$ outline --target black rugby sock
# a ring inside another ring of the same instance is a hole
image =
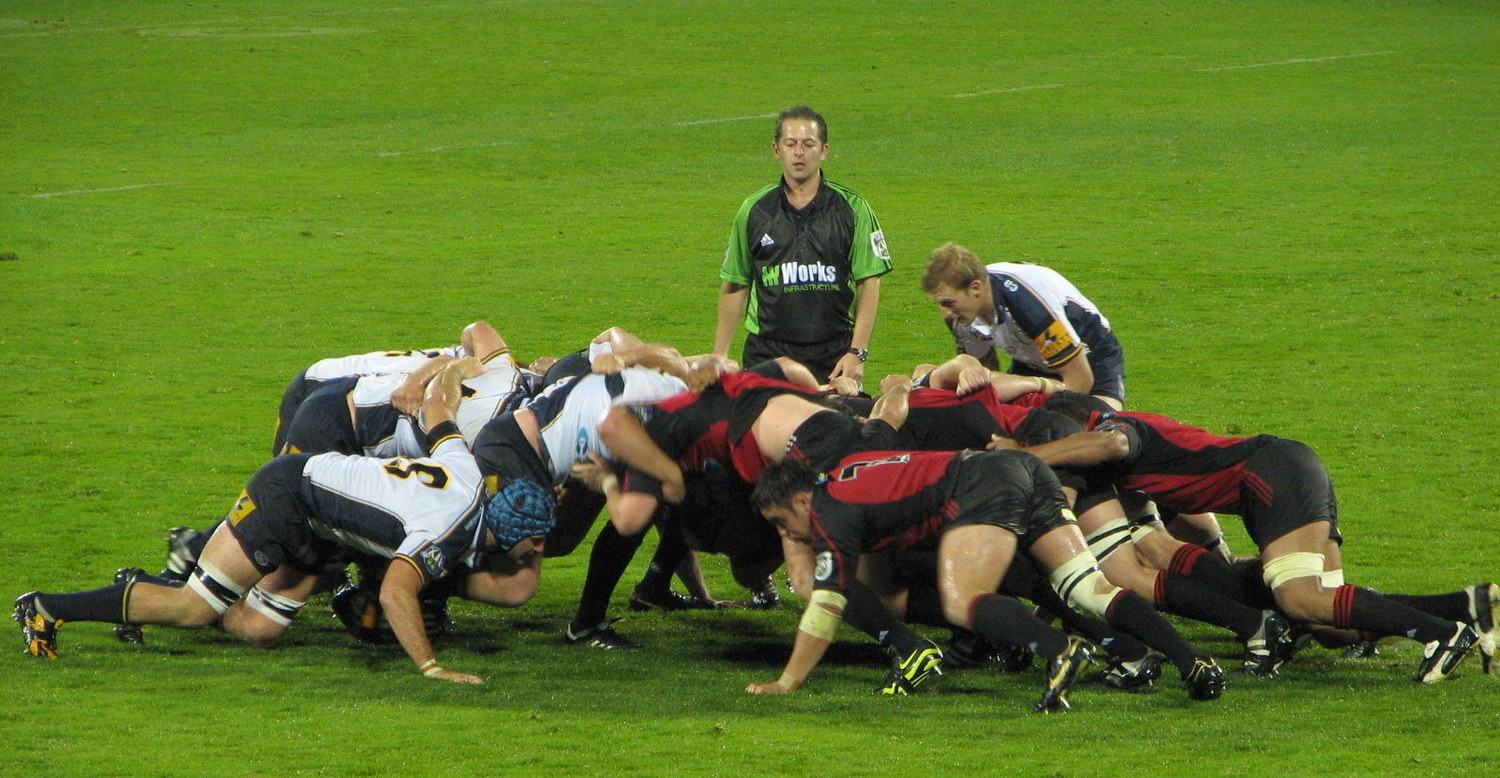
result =
[[[994,645],[1010,645],[1026,647],[1039,656],[1054,657],[1066,650],[1067,638],[1065,634],[1039,619],[1030,609],[1013,598],[996,594],[978,596],[971,606],[970,629],[979,634]]]
[[[1164,655],[1185,675],[1192,670],[1194,662],[1201,654],[1184,638],[1145,600],[1130,590],[1123,590],[1115,599],[1108,609],[1108,624],[1136,637],[1149,646]]]
[[[82,592],[59,594],[42,594],[37,597],[38,605],[51,619],[61,621],[86,621],[116,623],[124,623],[123,613],[124,593],[131,584],[121,583]]]
[[[1079,635],[1103,648],[1110,656],[1132,661],[1142,659],[1149,650],[1145,644],[1098,619],[1083,614],[1069,607],[1049,584],[1039,580],[1029,598],[1050,614],[1056,615],[1065,630]]]
[[[849,591],[842,618],[845,623],[875,638],[883,646],[894,649],[901,657],[927,645],[927,641],[898,618],[870,591],[861,587],[855,587]]]
[[[1335,589],[1334,616],[1335,627],[1364,630],[1380,635],[1401,635],[1424,643],[1447,639],[1454,630],[1453,622],[1408,606],[1370,589],[1348,585]]]
[[[1155,604],[1163,611],[1228,629],[1241,640],[1247,639],[1258,630],[1262,619],[1262,611],[1226,597],[1218,590],[1201,586],[1182,576],[1165,569],[1157,574]]]
[[[1461,591],[1437,595],[1418,595],[1384,594],[1387,599],[1446,620],[1468,622],[1475,618],[1471,610],[1469,592]]]
[[[613,523],[606,523],[596,538],[590,554],[589,565],[578,608],[570,626],[575,635],[592,628],[605,620],[610,599],[620,579],[643,540],[645,533],[638,533],[630,537],[622,536],[614,527]]]

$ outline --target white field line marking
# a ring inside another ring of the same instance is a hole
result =
[[[752,115],[734,117],[677,122],[672,123],[675,126],[693,126],[766,119],[771,118],[775,118],[780,114],[776,113]]]
[[[1287,65],[1323,62],[1343,59],[1379,56],[1394,54],[1394,51],[1379,51],[1375,52],[1329,56],[1316,58],[1305,58],[1263,63],[1205,68],[1198,69],[1199,72],[1213,72]]]
[[[120,27],[94,27],[80,28],[71,26],[40,30],[22,20],[0,20],[28,24],[32,29],[20,26],[0,27],[0,39],[35,37],[52,35],[97,32],[107,33],[118,32],[136,33],[155,28],[145,28],[140,26]],[[380,8],[366,8],[343,11],[308,12],[307,16],[340,16],[397,13],[427,12],[457,8],[473,9],[473,5],[461,3],[426,4],[410,7],[393,6]],[[250,18],[236,18],[214,21],[182,21],[181,26],[219,25],[297,19],[294,15],[277,14]],[[511,0],[496,0],[495,2],[481,3],[479,7],[511,5]],[[79,21],[68,21],[68,25],[98,25],[97,21],[87,20]]]
[[[34,194],[28,196],[34,198],[48,198],[66,196],[124,191],[156,187],[180,185],[180,182],[160,182],[116,187],[68,191]]]
[[[445,146],[440,146],[410,150],[381,152],[376,155],[382,158],[403,156],[413,154],[434,153],[452,150],[477,149],[504,146],[518,145],[517,141],[501,141],[489,143]]]
[[[1036,90],[1061,88],[1067,85],[1063,83],[1049,84],[1028,86],[989,90],[970,93],[963,93],[950,95],[951,98],[966,98],[990,95],[995,94],[1020,92]]]

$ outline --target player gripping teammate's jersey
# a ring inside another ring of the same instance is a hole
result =
[[[474,450],[486,472],[507,478],[529,478],[549,486],[563,483],[569,477],[573,464],[589,461],[592,453],[609,460],[612,456],[598,435],[597,426],[601,418],[614,406],[642,406],[660,401],[686,391],[686,384],[677,378],[646,367],[629,367],[616,374],[589,373],[579,376],[569,376],[553,384],[519,410],[533,414],[544,456],[539,458],[510,413],[489,423],[475,440]]]
[[[352,395],[359,440],[366,456],[418,456],[426,447],[413,419],[400,413],[391,403],[391,393],[400,385],[402,378],[390,376],[373,376],[360,379]],[[486,372],[462,381],[462,396],[455,421],[465,441],[473,443],[486,423],[508,411],[513,410],[528,400],[524,373],[508,350],[492,355],[485,363]]]

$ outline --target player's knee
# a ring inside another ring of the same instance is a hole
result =
[[[1304,578],[1275,589],[1274,594],[1277,608],[1294,621],[1328,624],[1332,622],[1333,615],[1332,592],[1322,589],[1317,578]]]
[[[941,595],[941,603],[945,619],[951,624],[973,629],[973,619],[974,605],[977,600],[989,593],[973,591],[956,591],[942,590]]]
[[[270,625],[262,622],[253,626],[247,623],[241,623],[237,628],[229,628],[226,623],[226,631],[237,637],[250,646],[262,649],[270,649],[278,646],[286,631],[285,627]]]
[[[1296,552],[1282,555],[1263,563],[1262,577],[1265,583],[1273,592],[1278,606],[1286,615],[1295,620],[1328,623],[1332,616],[1332,595],[1322,587],[1324,572],[1324,555],[1308,552]]]
[[[209,561],[200,558],[198,566],[173,602],[177,620],[175,626],[193,628],[209,626],[219,619],[235,603],[245,594],[246,588],[238,584]]]
[[[214,625],[219,619],[221,614],[202,599],[190,592],[184,587],[183,591],[176,595],[172,601],[173,613],[170,625],[178,628],[193,629],[205,628]]]
[[[1079,554],[1050,572],[1049,579],[1055,591],[1071,606],[1086,614],[1102,620],[1106,619],[1109,607],[1120,591],[1119,587],[1109,582],[1099,570],[1094,559],[1089,554]]]

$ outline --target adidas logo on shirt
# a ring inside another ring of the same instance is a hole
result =
[[[759,243],[761,247],[771,247],[775,245],[775,242],[768,233],[763,233]]]

